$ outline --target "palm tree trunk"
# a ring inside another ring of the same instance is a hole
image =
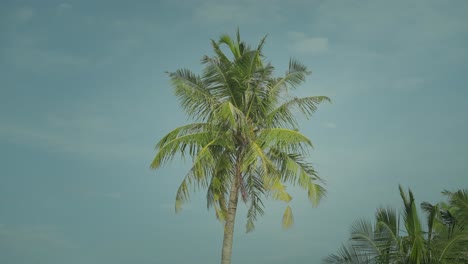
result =
[[[238,200],[239,188],[239,183],[240,175],[239,166],[238,164],[236,170],[236,174],[234,177],[231,187],[227,215],[225,219],[226,220],[224,230],[224,235],[222,251],[221,264],[231,264],[231,260],[233,239],[235,220],[236,213]]]

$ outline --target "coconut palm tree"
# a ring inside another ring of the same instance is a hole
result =
[[[433,206],[438,211],[435,214],[434,237],[431,241],[434,254],[439,262],[444,263],[468,263],[468,190],[465,189],[454,192],[445,191],[442,193],[448,197],[448,203],[443,203]],[[423,210],[428,211],[424,206],[423,202]]]
[[[350,242],[342,246],[337,253],[331,255],[324,259],[324,263],[361,263],[404,264],[409,263],[413,264],[456,263],[468,263],[468,231],[466,227],[468,223],[464,217],[468,214],[468,198],[466,191],[458,191],[454,193],[444,192],[449,198],[449,204],[440,203],[435,205],[425,202],[420,205],[426,215],[427,229],[424,229],[416,207],[414,196],[410,189],[407,195],[400,185],[400,195],[403,201],[403,209],[400,217],[392,208],[379,208],[376,213],[375,224],[365,219],[356,222],[352,225]]]
[[[189,156],[193,165],[180,185],[176,195],[175,208],[176,212],[180,210],[183,203],[187,201],[192,190],[206,189],[207,208],[214,208],[216,216],[224,223],[224,233],[221,264],[231,263],[234,226],[239,197],[248,207],[246,227],[248,232],[253,230],[256,217],[264,213],[263,200],[268,197],[288,203],[293,199],[286,189],[286,184],[296,185],[306,190],[311,203],[315,206],[325,194],[321,179],[306,158],[309,150],[312,146],[310,139],[300,132],[294,114],[297,110],[309,118],[316,110],[318,104],[329,99],[323,96],[315,96],[300,98],[294,97],[288,93],[305,81],[305,77],[310,73],[305,66],[294,60],[290,60],[288,69],[285,75],[279,78],[273,76],[273,66],[266,62],[262,52],[265,41],[265,36],[255,48],[250,47],[240,39],[239,31],[235,40],[223,34],[218,41],[211,41],[214,56],[203,56],[202,61],[204,69],[201,75],[197,75],[186,69],[182,69],[169,73],[173,88],[183,110],[195,122],[175,129],[161,139],[156,145],[157,153],[150,167],[156,169],[168,161],[180,156]],[[293,219],[291,207],[287,204],[283,217],[283,228],[291,226]]]

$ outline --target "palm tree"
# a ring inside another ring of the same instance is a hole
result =
[[[468,190],[465,189],[454,192],[445,191],[442,193],[448,197],[448,203],[443,203],[433,206],[437,211],[435,214],[434,237],[432,241],[432,248],[439,261],[443,263],[468,263]],[[425,203],[423,203],[423,210],[428,211],[424,207]]]
[[[256,218],[264,212],[263,199],[268,197],[288,203],[293,199],[286,189],[286,184],[296,185],[306,190],[311,203],[315,206],[325,194],[325,189],[318,183],[323,183],[312,166],[305,159],[312,144],[310,140],[298,130],[298,122],[293,113],[297,110],[309,118],[316,110],[318,104],[329,99],[323,96],[315,96],[300,98],[291,96],[289,92],[305,81],[305,77],[310,73],[305,66],[291,59],[286,73],[281,79],[273,76],[273,66],[266,62],[262,52],[265,41],[265,36],[255,49],[242,42],[238,30],[236,41],[227,35],[222,35],[218,41],[211,41],[215,56],[203,56],[202,61],[204,68],[202,75],[197,75],[186,69],[182,69],[169,73],[175,93],[183,110],[195,122],[172,130],[156,144],[157,153],[150,167],[156,169],[166,162],[175,158],[177,154],[191,157],[192,166],[180,185],[176,195],[175,210],[179,212],[182,204],[189,199],[190,191],[196,189],[206,189],[207,207],[215,209],[216,216],[224,223],[224,234],[221,263],[226,264],[231,263],[234,226],[239,195],[248,208],[246,228],[248,232],[253,230]],[[283,227],[287,228],[292,225],[293,217],[291,208],[287,205],[283,217]],[[224,48],[231,53],[225,55]]]
[[[342,246],[337,253],[331,255],[324,259],[324,263],[380,263],[384,264],[397,263],[425,264],[444,263],[468,263],[468,229],[465,228],[468,223],[464,217],[468,214],[468,196],[466,191],[458,191],[454,193],[443,192],[450,197],[448,205],[442,203],[434,205],[424,202],[420,205],[427,218],[427,230],[424,230],[423,225],[419,217],[413,193],[410,189],[407,195],[400,185],[400,194],[404,205],[401,217],[391,208],[379,208],[376,213],[375,225],[364,219],[356,222],[352,225],[350,242]],[[401,226],[400,219],[404,220]]]

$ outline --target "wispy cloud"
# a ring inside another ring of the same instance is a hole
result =
[[[6,140],[18,144],[23,144],[42,148],[48,151],[59,152],[78,155],[89,158],[108,159],[120,159],[125,160],[132,159],[146,159],[151,151],[151,149],[128,142],[124,141],[115,134],[116,129],[122,131],[106,117],[72,116],[65,118],[55,115],[48,115],[38,124],[6,123],[0,124],[0,133],[2,140]]]
[[[305,54],[318,54],[327,52],[329,48],[328,39],[323,37],[310,37],[305,34],[301,32],[289,32],[289,36],[291,40],[292,44],[291,43],[290,49],[295,52]]]
[[[0,48],[1,63],[8,68],[15,68],[37,73],[48,73],[68,70],[77,71],[91,68],[106,69],[117,61],[121,64],[123,59],[136,60],[135,55],[140,53],[143,48],[159,41],[161,26],[151,18],[129,17],[83,16],[72,14],[73,6],[69,3],[64,2],[54,6],[37,10],[25,7],[12,12],[6,18],[6,22],[12,29],[21,25],[21,30],[11,30],[5,43]],[[72,32],[56,25],[57,21],[66,24],[80,24],[101,33],[97,35],[88,30],[76,30]],[[83,47],[77,49],[72,40],[83,42]],[[24,24],[36,18],[40,23],[33,23]],[[92,47],[86,48],[90,43],[91,38]],[[49,22],[48,29],[43,27]],[[42,34],[38,32],[47,32],[47,34]]]
[[[247,1],[218,1],[208,0],[198,4],[193,13],[195,21],[201,21],[210,23],[217,22],[232,22],[240,24],[264,22],[265,21],[264,17],[268,17],[269,22],[282,20],[283,18],[279,11],[281,10],[275,1],[260,0],[255,2]],[[263,14],[260,17],[259,13]]]
[[[5,61],[9,64],[24,70],[28,70],[36,72],[48,72],[66,69],[73,69],[86,67],[92,65],[94,61],[87,57],[49,50],[44,50],[33,47],[27,48],[15,47],[11,47],[4,52],[5,56]]]
[[[15,14],[14,19],[18,22],[22,23],[26,23],[30,21],[31,21],[34,16],[35,12],[33,8],[29,7],[23,7],[19,9],[15,12]]]
[[[60,3],[57,7],[57,14],[59,15],[63,15],[65,14],[72,9],[72,5],[68,3]]]
[[[50,249],[59,250],[75,248],[75,244],[64,236],[58,229],[53,226],[37,225],[16,225],[18,226],[4,225],[0,224],[0,242],[7,242],[5,243],[1,243],[23,250],[29,250],[24,247],[35,246],[46,247]]]
[[[329,122],[325,123],[325,126],[329,128],[336,128],[337,127],[336,123],[332,122]]]

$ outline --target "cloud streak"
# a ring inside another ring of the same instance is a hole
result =
[[[310,54],[314,55],[324,53],[326,53],[329,49],[328,39],[323,37],[310,37],[305,34],[301,32],[289,32],[289,36],[292,42],[290,49],[295,52],[303,54]]]
[[[217,1],[209,0],[207,1],[203,1],[194,8],[193,16],[195,21],[209,23],[216,23],[233,22],[238,24],[255,23],[261,23],[265,21],[263,17],[268,17],[270,23],[276,21],[280,21],[284,19],[279,10],[281,10],[275,1],[260,0],[255,2],[247,1]],[[261,12],[262,16],[258,16]]]
[[[127,160],[146,159],[150,156],[151,149],[128,142],[123,142],[117,137],[113,137],[114,131],[119,129],[112,125],[111,121],[103,117],[72,117],[65,119],[54,115],[50,115],[42,120],[41,125],[29,125],[17,123],[8,123],[0,124],[0,134],[4,140],[19,144],[38,147],[51,151],[77,155],[90,158]]]

